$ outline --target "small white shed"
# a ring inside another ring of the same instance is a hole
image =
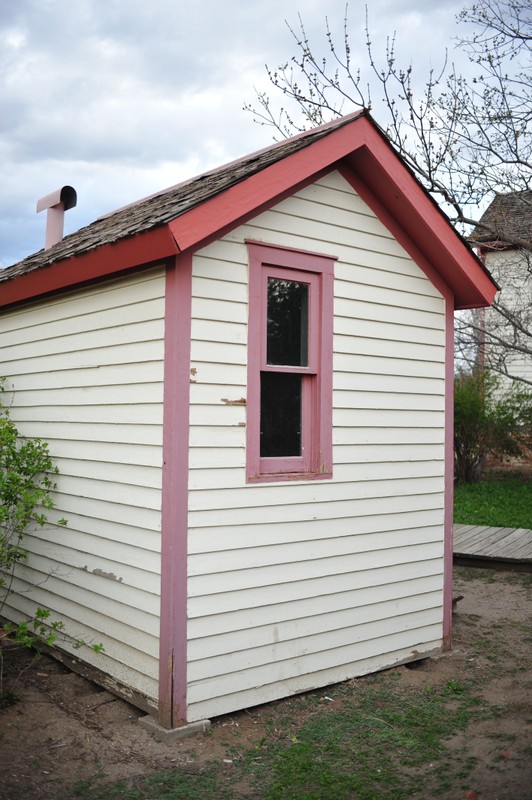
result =
[[[9,612],[16,619],[39,603],[52,609],[74,633],[105,644],[104,654],[78,650],[75,658],[98,680],[159,717],[161,725],[172,728],[405,662],[451,645],[453,310],[489,305],[497,289],[479,261],[409,171],[369,115],[363,111],[271,147],[110,214],[0,273],[0,370],[13,390],[11,414],[24,435],[45,438],[60,469],[56,513],[69,519],[67,529],[53,527],[28,537],[29,558],[19,574],[20,588],[37,583],[31,594],[20,594]]]

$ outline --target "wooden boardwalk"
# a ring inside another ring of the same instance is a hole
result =
[[[456,564],[496,567],[532,571],[532,531],[526,529],[502,528],[468,525],[454,525],[454,560]]]

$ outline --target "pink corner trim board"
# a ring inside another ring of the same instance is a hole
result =
[[[160,666],[159,723],[168,729],[187,723],[187,573],[189,412],[192,255],[177,256],[168,263],[166,275],[164,397],[162,497],[161,595],[160,642]]]
[[[446,297],[446,332],[445,355],[445,457],[444,532],[444,565],[443,606],[443,647],[448,650],[451,646],[452,626],[452,595],[453,573],[453,531],[454,499],[454,311],[452,297]]]

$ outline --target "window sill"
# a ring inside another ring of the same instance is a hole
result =
[[[332,479],[332,472],[288,472],[286,473],[266,473],[255,476],[246,476],[246,483],[262,483],[303,481],[326,480]]]

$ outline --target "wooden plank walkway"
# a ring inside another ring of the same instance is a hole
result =
[[[454,563],[459,564],[464,564],[515,569],[532,571],[532,531],[526,529],[500,528],[485,526],[461,525],[454,524]]]

